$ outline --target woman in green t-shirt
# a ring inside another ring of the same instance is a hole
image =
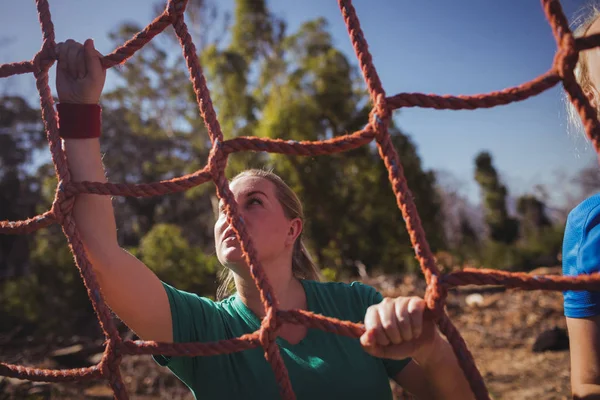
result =
[[[274,173],[252,170],[237,176],[230,183],[240,214],[256,248],[259,259],[282,309],[301,309],[356,322],[363,320],[367,331],[359,340],[310,329],[299,325],[285,324],[280,328],[278,343],[298,399],[358,398],[391,399],[388,377],[421,399],[469,399],[473,396],[451,348],[432,322],[423,319],[425,301],[416,297],[384,298],[366,284],[318,283],[318,273],[302,244],[303,216],[301,203],[291,189]],[[109,196],[77,195],[73,211],[82,241],[94,267],[105,300],[115,313],[142,339],[163,342],[211,341],[230,338],[256,331],[264,314],[259,295],[244,259],[239,242],[222,209],[214,229],[216,252],[220,261],[228,270],[236,293],[217,302],[176,289],[160,281],[152,271],[118,244],[114,214]],[[156,357],[157,362],[168,366],[199,398],[278,398],[278,389],[274,375],[259,348],[225,355],[188,358]],[[61,104],[76,103],[97,107],[104,84],[105,72],[100,65],[100,56],[89,39],[83,45],[70,40],[58,45],[57,91]],[[99,139],[70,132],[64,144],[73,181],[106,181],[101,159]],[[61,125],[67,126],[71,117],[65,113],[61,118]]]

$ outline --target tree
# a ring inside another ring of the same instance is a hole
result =
[[[318,19],[304,23],[295,33],[287,34],[285,23],[270,14],[265,2],[241,0],[236,2],[231,41],[227,47],[209,46],[201,56],[224,132],[230,137],[250,135],[297,140],[323,140],[360,129],[367,123],[369,109],[363,84],[356,68],[334,45],[325,19]],[[369,267],[380,267],[394,270],[415,266],[413,253],[382,162],[373,146],[365,146],[354,151],[326,157],[303,157],[259,154],[244,154],[231,157],[229,174],[251,166],[266,166],[274,168],[300,196],[304,203],[308,221],[306,228],[312,249],[321,265],[354,273],[356,261],[362,261]],[[443,236],[438,227],[440,216],[439,199],[434,189],[435,177],[433,173],[423,171],[415,146],[396,126],[391,125],[392,140],[400,154],[413,195],[417,201],[430,242],[434,248],[443,245]]]
[[[485,219],[492,240],[506,244],[514,243],[518,237],[518,221],[508,215],[506,204],[507,189],[500,181],[496,170],[492,163],[492,158],[490,154],[486,152],[482,152],[475,158],[475,179],[479,184],[483,198]]]
[[[39,183],[35,176],[31,175],[30,167],[37,150],[41,150],[46,142],[44,132],[42,128],[39,111],[31,107],[26,100],[18,96],[6,96],[0,98],[0,220],[21,220],[29,218],[35,215]],[[0,277],[20,275],[28,268],[28,253],[32,238],[19,235],[0,235]]]
[[[156,224],[141,240],[139,247],[131,250],[138,254],[142,262],[164,279],[181,290],[199,293],[214,293],[216,289],[214,277],[218,269],[219,263],[216,257],[212,254],[206,254],[205,249],[195,246],[191,246],[189,242],[184,236],[180,227],[172,224]]]
[[[543,229],[552,225],[550,220],[546,213],[546,205],[536,197],[532,195],[523,195],[517,201],[517,210],[521,218],[520,220],[521,234],[522,237],[527,238],[538,235]]]
[[[479,260],[481,247],[483,240],[485,229],[481,220],[481,210],[477,207],[469,202],[465,195],[461,193],[462,184],[457,178],[453,176],[447,171],[436,171],[437,182],[436,189],[441,199],[443,219],[443,227],[447,245],[455,259],[454,262],[461,266],[466,262]]]
[[[519,246],[523,254],[523,259],[524,267],[529,267],[533,268],[540,265],[554,264],[558,263],[558,255],[561,251],[564,228],[562,224],[554,224],[547,214],[548,210],[544,201],[533,195],[524,195],[519,198],[517,202],[517,210],[520,217],[521,237]]]
[[[191,173],[203,167],[207,159],[210,144],[200,118],[185,64],[181,57],[174,57],[158,42],[152,41],[117,71],[124,84],[102,97],[107,110],[103,113],[104,123],[103,141],[104,161],[110,180],[114,182],[149,182],[167,179]],[[119,197],[115,204],[122,245],[129,247],[138,245],[140,239],[158,223],[176,224],[182,228],[187,239],[200,246],[209,249],[212,244],[212,231],[209,227],[214,218],[211,195],[215,190],[209,183],[186,192],[149,198]],[[115,42],[121,43],[140,27],[125,24],[111,35]]]
[[[59,227],[55,225],[28,235],[0,235],[0,313],[3,320],[10,321],[15,320],[15,324],[3,324],[3,328],[13,328],[17,322],[35,322],[41,333],[60,328],[64,321],[48,317],[48,315],[68,315],[75,322],[83,316],[92,314],[92,309],[68,248]],[[50,158],[41,151],[47,144],[39,111],[28,104],[26,100],[18,96],[0,97],[0,220],[23,220],[49,210],[56,186],[55,170],[46,161]]]
[[[319,19],[305,23],[296,32],[288,33],[284,22],[271,14],[265,1],[238,0],[228,43],[203,39],[199,56],[208,81],[212,97],[226,139],[247,135],[298,140],[322,140],[360,129],[368,122],[368,97],[356,67],[334,45],[325,20]],[[384,166],[373,145],[332,156],[305,158],[246,152],[229,157],[228,176],[248,167],[273,167],[297,192],[303,200],[308,220],[305,228],[310,246],[322,266],[353,275],[356,263],[397,271],[415,267],[414,254]],[[115,89],[103,95],[103,159],[110,182],[153,182],[187,174],[205,166],[211,145],[199,114],[185,64],[178,47],[173,46],[173,36],[168,34],[166,40],[154,39],[116,71],[119,80]],[[204,296],[213,294],[218,264],[214,254],[214,185],[206,184],[183,193],[148,198],[118,197],[114,198],[119,244],[131,251],[166,281]],[[31,249],[26,258],[31,272],[0,287],[1,310],[19,319],[37,323],[41,333],[57,322],[43,319],[57,309],[63,318],[94,319],[83,286],[58,225],[29,238]],[[1,135],[0,163],[15,165],[11,176],[3,167],[0,182],[3,219],[22,219],[49,208],[57,181],[50,163],[33,168],[14,136],[10,140]],[[389,128],[433,250],[445,246],[440,223],[440,199],[435,190],[435,173],[423,169],[414,144],[394,123]],[[43,143],[38,113],[14,103],[19,121],[34,121]],[[120,44],[140,28],[126,23],[115,30],[111,38]],[[187,13],[200,17],[208,3],[202,0],[189,2]],[[0,108],[0,121],[17,121]],[[26,208],[16,202],[28,198],[32,200]],[[12,122],[4,122],[2,126],[17,126]]]

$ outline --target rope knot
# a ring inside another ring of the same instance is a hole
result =
[[[102,370],[103,375],[107,377],[113,377],[118,373],[119,369],[119,365],[121,361],[122,357],[122,353],[120,347],[122,343],[121,339],[118,335],[117,337],[108,339],[107,344],[103,358],[101,362]]]
[[[559,50],[556,55],[554,60],[554,64],[560,77],[564,79],[568,75],[572,75],[579,58],[579,53],[576,48],[575,39],[572,34],[569,32],[561,35]]]
[[[369,123],[374,130],[377,136],[383,134],[387,131],[391,117],[391,111],[387,104],[385,97],[383,94],[378,95],[373,109],[370,114]]]
[[[168,3],[166,10],[167,15],[171,17],[173,20],[177,18],[182,15],[185,11],[187,3],[187,0],[170,0]]]
[[[277,332],[279,329],[281,324],[279,319],[277,318],[277,314],[274,310],[274,307],[269,307],[263,320],[259,335],[259,340],[262,346],[266,351],[275,341],[277,337]]]
[[[207,163],[209,167],[209,170],[214,181],[217,182],[219,178],[220,171],[225,171],[227,164],[228,154],[224,151],[223,147],[223,143],[218,139],[213,142],[212,147],[210,151]]]
[[[269,307],[265,316],[263,319],[258,337],[261,346],[265,352],[266,359],[272,362],[277,359],[277,343],[274,342],[277,340],[277,333],[281,324],[273,307]],[[271,365],[275,368],[275,363]]]
[[[426,290],[424,298],[427,304],[427,307],[432,311],[434,316],[436,320],[442,317],[444,310],[445,302],[447,295],[447,289],[441,284],[440,279],[437,275],[431,275],[431,278]]]
[[[42,47],[38,53],[37,52],[32,61],[36,72],[44,71],[48,70],[54,63],[57,58],[56,49],[55,50],[56,44],[53,40],[45,39],[43,43]]]
[[[75,196],[69,194],[65,189],[65,185],[62,180],[58,183],[52,207],[52,212],[58,222],[62,225],[65,218],[68,215],[72,212],[75,200]]]

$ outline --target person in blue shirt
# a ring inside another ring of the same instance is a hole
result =
[[[571,375],[572,395],[577,399],[600,399],[600,292],[592,291],[564,291],[564,309],[570,341]],[[574,276],[600,272],[600,192],[586,199],[571,211],[567,219],[564,236],[562,253],[563,275]],[[600,111],[600,97],[598,88],[600,88],[600,49],[595,48],[581,53],[575,73],[578,82],[593,106]],[[578,37],[600,33],[600,9],[592,8],[581,22],[574,33]],[[569,103],[569,114],[571,122],[583,129],[580,118],[573,106]]]

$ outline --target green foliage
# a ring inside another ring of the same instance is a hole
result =
[[[481,253],[481,263],[483,267],[488,268],[506,270],[518,270],[518,268],[523,262],[523,254],[517,247],[501,242],[491,240],[487,240],[483,245]]]
[[[363,128],[368,121],[369,101],[358,67],[335,46],[326,21],[321,18],[304,23],[294,32],[287,32],[285,23],[271,14],[265,1],[238,0],[227,46],[201,38],[200,57],[225,139],[249,135],[298,141],[331,139]],[[273,167],[299,195],[305,207],[307,244],[322,268],[326,281],[356,275],[356,265],[364,264],[369,271],[411,272],[419,269],[386,169],[374,144],[348,152],[323,157],[305,157],[246,152],[229,156],[227,176],[251,167]],[[172,41],[153,40],[116,71],[119,83],[111,92],[103,94],[103,159],[110,182],[150,183],[191,173],[205,166],[211,145],[198,109],[185,64]],[[155,271],[160,278],[181,289],[208,296],[215,294],[217,272],[222,268],[215,257],[213,235],[215,196],[213,185],[206,184],[181,193],[143,198],[119,197],[114,199],[119,243]],[[0,314],[35,324],[40,331],[58,330],[65,320],[71,325],[95,317],[81,279],[60,229],[53,227],[32,235],[0,237]],[[520,224],[506,212],[506,187],[501,184],[489,154],[483,153],[477,158],[475,178],[482,188],[486,222],[491,232],[491,241],[483,242],[467,217],[461,214],[457,227],[461,240],[451,249],[458,262],[502,268],[528,267],[551,259],[560,249],[561,230],[550,224],[542,202],[530,196],[519,201]],[[34,152],[45,145],[38,112],[19,97],[0,97],[0,219],[21,220],[46,211],[54,198],[57,178],[47,158],[32,166]],[[392,122],[390,132],[431,248],[435,253],[449,249],[442,227],[441,198],[433,172],[424,170],[414,142]],[[119,45],[140,28],[126,23],[114,31],[110,37]],[[202,20],[203,1],[189,3],[188,11]]]
[[[0,220],[20,220],[29,218],[35,214],[38,193],[40,188],[38,179],[32,175],[31,163],[34,159],[35,153],[44,146],[44,134],[39,117],[39,112],[30,106],[25,99],[17,96],[5,96],[0,98]],[[4,276],[18,276],[22,274],[23,265],[27,262],[27,255],[32,241],[31,237],[12,235],[0,235],[0,279]]]
[[[40,231],[34,235],[34,242],[28,263],[31,269],[22,275],[5,281],[0,286],[0,304],[2,304],[2,312],[22,321],[35,323],[39,332],[72,332],[78,322],[89,320],[93,312],[86,290],[62,232],[56,226],[52,228]],[[61,316],[61,318],[52,318],[48,316]]]
[[[482,266],[488,268],[517,271],[527,271],[542,266],[553,266],[559,263],[558,256],[560,254],[564,230],[562,226],[554,226],[543,229],[535,240],[525,241],[521,241],[515,245],[508,245],[504,243],[489,240],[485,242],[482,248],[480,261]]]
[[[234,40],[226,50],[208,48],[202,56],[216,91],[215,103],[232,136],[251,134],[262,137],[298,140],[323,140],[361,129],[368,121],[367,98],[357,70],[334,45],[325,20],[319,19],[302,24],[298,31],[288,35],[266,31],[260,35],[261,45],[248,49],[248,43]],[[322,266],[355,274],[355,262],[362,261],[370,268],[379,267],[389,270],[399,270],[415,263],[412,249],[383,164],[375,147],[365,147],[346,153],[322,157],[301,157],[276,155],[262,156],[237,155],[232,158],[229,171],[233,173],[248,167],[262,164],[274,168],[299,195],[304,204],[307,221],[305,229],[312,252]],[[408,182],[423,214],[428,216],[423,219],[433,247],[443,245],[443,237],[435,227],[440,221],[439,200],[433,188],[435,180],[433,173],[423,171],[414,144],[399,130],[392,125],[393,142],[404,164]],[[248,20],[264,20],[266,14],[262,8],[251,9],[239,1],[233,31],[247,29],[238,25]],[[268,26],[283,26],[274,19]]]
[[[479,258],[475,253],[471,259],[477,263],[477,259],[484,267],[514,270],[530,270],[540,266],[549,265],[555,265],[559,262],[558,257],[561,250],[564,228],[561,224],[553,224],[547,214],[544,202],[532,195],[524,195],[517,200],[517,210],[519,214],[518,224],[521,229],[518,240],[510,244],[496,240],[493,236],[483,243],[479,250]]]
[[[476,167],[475,174],[475,179],[480,186],[483,197],[485,219],[490,231],[490,236],[492,240],[507,244],[511,244],[517,240],[519,228],[518,221],[508,215],[506,204],[507,189],[500,181],[495,168],[492,163],[492,158],[490,154],[486,152],[482,152],[476,157],[475,162]]]
[[[544,228],[551,226],[551,222],[546,213],[546,207],[544,203],[533,195],[526,195],[520,197],[517,202],[517,210],[521,218],[521,237],[527,240],[534,240],[538,236]]]
[[[559,264],[559,255],[562,249],[562,244],[564,232],[564,227],[558,224],[554,226],[547,226],[539,230],[537,234],[528,238],[517,246],[523,254],[523,259],[520,268],[525,270],[547,265],[555,265]]]
[[[208,293],[212,287],[214,293],[214,282],[217,271],[221,268],[216,256],[206,254],[203,249],[192,246],[184,236],[180,227],[170,224],[156,224],[142,239],[138,248],[132,250],[140,259],[162,279],[182,290],[203,293]]]
[[[338,277],[338,271],[332,268],[323,268],[321,271],[322,279],[325,281],[336,281]]]
[[[231,47],[239,50],[240,55],[248,62],[252,61],[262,52],[266,50],[263,44],[268,43],[272,40],[274,18],[270,15],[265,0],[236,0],[235,15],[236,24],[232,27],[232,43]]]

